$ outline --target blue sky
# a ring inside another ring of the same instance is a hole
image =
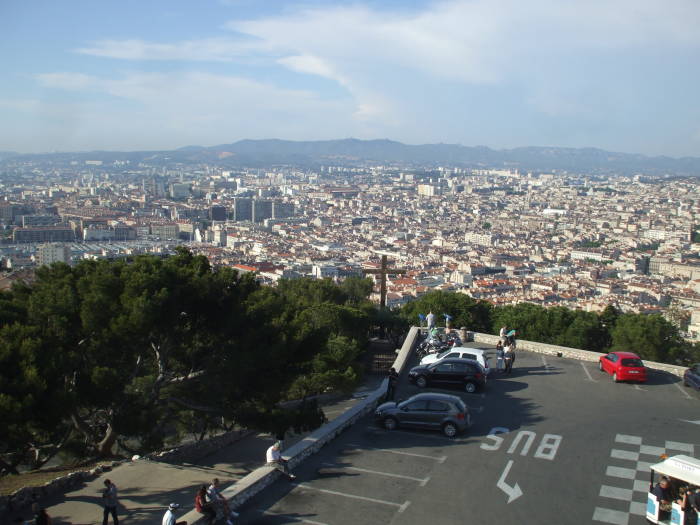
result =
[[[700,2],[696,0],[543,0],[365,1],[141,0],[66,1],[0,0],[0,149],[27,152],[49,151],[161,149],[227,143],[246,138],[278,138],[298,140],[346,138],[389,138],[412,144],[441,142],[506,148],[531,145],[585,147],[668,156],[700,155]]]

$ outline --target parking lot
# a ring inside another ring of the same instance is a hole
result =
[[[242,523],[259,524],[302,523],[336,525],[352,525],[388,523],[449,525],[468,521],[476,523],[587,523],[642,524],[650,466],[662,453],[695,455],[700,448],[700,396],[669,375],[652,373],[646,385],[616,383],[598,370],[596,364],[519,351],[512,376],[493,375],[484,391],[473,394],[445,390],[461,397],[472,411],[474,423],[470,430],[452,440],[435,432],[379,429],[370,418],[365,418],[299,467],[295,483],[280,480],[241,508]],[[420,390],[401,378],[397,397],[406,398]]]

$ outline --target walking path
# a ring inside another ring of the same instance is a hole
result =
[[[55,525],[90,525],[102,523],[101,495],[105,479],[110,479],[118,488],[120,505],[119,510],[120,521],[130,524],[148,524],[159,523],[169,503],[174,502],[181,504],[181,515],[193,508],[196,490],[201,484],[208,483],[215,477],[219,478],[224,488],[264,464],[266,450],[274,440],[269,434],[252,434],[194,463],[173,463],[143,460],[123,464],[67,493],[41,502],[45,506]],[[329,421],[338,416],[357,402],[363,392],[374,390],[383,379],[382,375],[368,375],[364,384],[353,395],[337,400],[321,404]],[[302,439],[305,435],[294,435],[284,442],[285,449]],[[12,516],[9,523],[18,518],[29,519],[31,514],[29,510],[23,513]]]

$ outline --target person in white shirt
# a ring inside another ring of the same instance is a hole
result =
[[[174,511],[179,508],[179,504],[175,503],[171,503],[168,509],[164,515],[162,521],[162,525],[187,525],[186,521],[177,522],[175,516]]]
[[[291,481],[297,478],[296,476],[290,473],[287,463],[287,460],[283,459],[281,453],[281,442],[277,441],[267,449],[266,456],[267,465],[275,468],[279,470]]]
[[[426,318],[428,330],[429,330],[435,327],[435,315],[431,312],[430,310]]]
[[[233,523],[233,519],[239,516],[239,514],[231,509],[226,498],[221,493],[219,487],[220,482],[218,478],[214,478],[211,485],[207,488],[207,497],[209,501],[217,510],[217,516],[221,516],[225,517],[229,525]]]

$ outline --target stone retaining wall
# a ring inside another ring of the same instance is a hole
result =
[[[174,448],[148,454],[144,458],[158,461],[181,462],[187,462],[192,463],[208,455],[241,439],[253,432],[245,429],[239,429],[231,431],[203,440],[182,445]]]
[[[0,517],[5,515],[8,511],[20,511],[28,507],[33,503],[42,499],[65,493],[75,488],[84,482],[92,479],[104,472],[108,471],[124,462],[125,460],[106,463],[88,470],[76,471],[54,479],[41,486],[29,487],[24,487],[7,496],[0,497]]]
[[[360,402],[333,420],[318,429],[292,447],[285,451],[283,456],[288,460],[290,468],[294,468],[311,455],[317,452],[325,445],[358,420],[373,411],[386,392],[388,379],[384,379],[379,387]],[[257,469],[221,492],[231,503],[234,508],[238,507],[275,481],[282,473],[271,467],[264,466]],[[413,327],[406,338],[393,365],[397,372],[401,373],[411,355],[419,332],[419,328]],[[198,512],[192,510],[177,520],[183,520],[190,524],[201,524],[206,522]]]
[[[517,339],[517,348],[537,353],[593,362],[597,362],[602,354],[601,353],[560,346]],[[668,373],[682,377],[685,370],[683,367],[643,360],[646,367],[652,369]],[[491,345],[495,345],[499,340],[499,336],[495,335],[474,332],[470,332],[474,342],[483,343]]]

